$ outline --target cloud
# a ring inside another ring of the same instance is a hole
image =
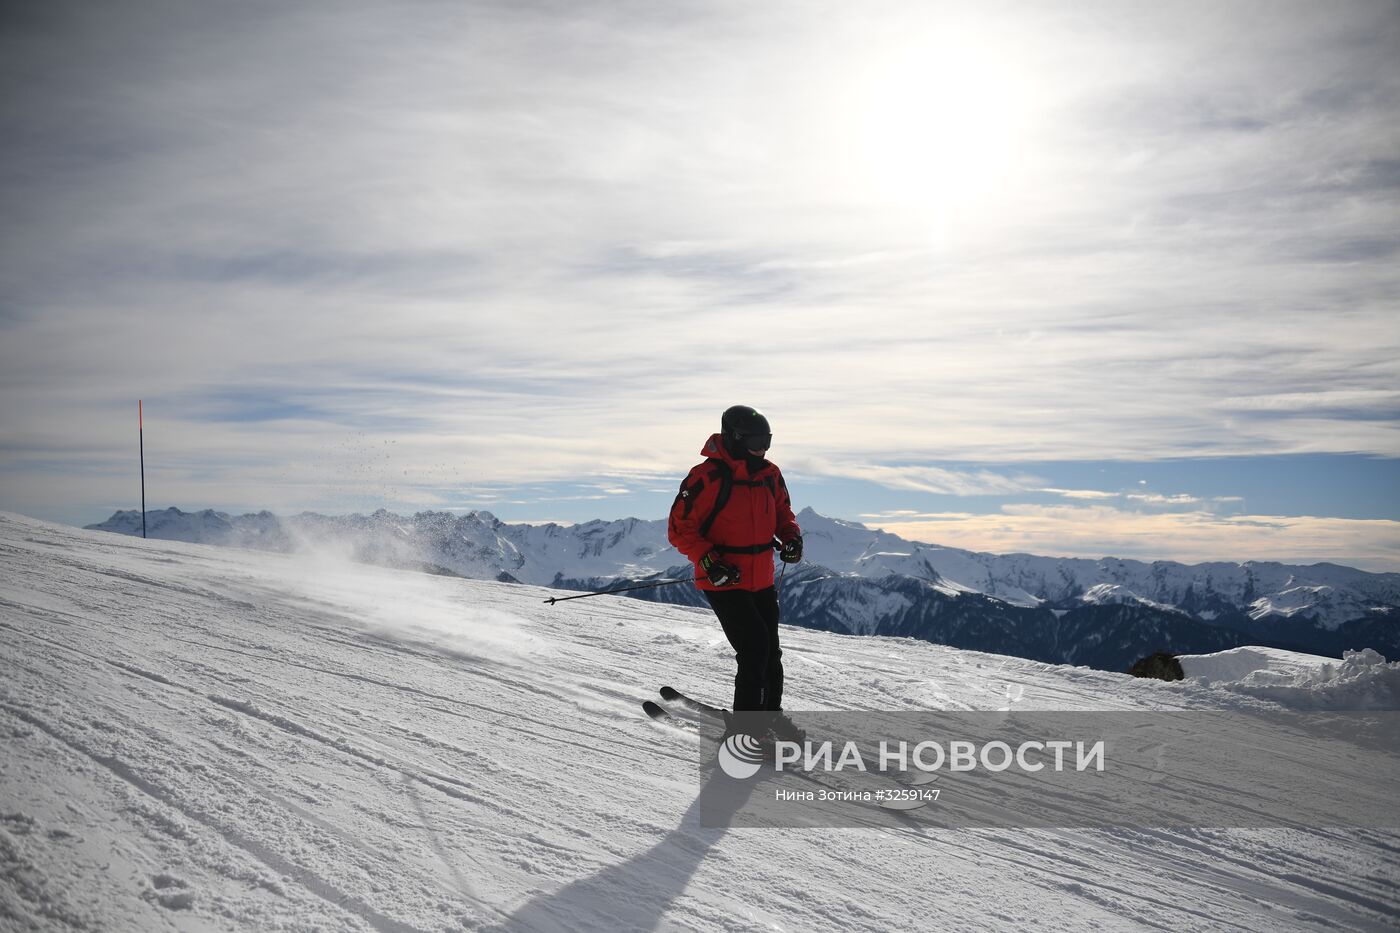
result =
[[[1105,500],[1121,497],[1121,493],[1081,489],[1062,489],[1046,487],[1036,491],[1057,495],[1068,499],[1089,500]]]
[[[990,470],[956,470],[927,466],[892,466],[867,462],[838,462],[815,457],[798,457],[789,460],[788,470],[793,473],[864,480],[887,488],[927,493],[966,496],[999,495],[1024,491],[1035,482],[1034,478],[1023,476],[1009,476]]]
[[[1240,412],[1322,412],[1353,413],[1354,417],[1372,418],[1385,416],[1400,410],[1400,391],[1377,389],[1361,390],[1339,389],[1310,392],[1295,392],[1228,398],[1221,401],[1221,409],[1233,409]]]
[[[1400,456],[1394,214],[1400,195],[1393,130],[1400,112],[1396,17],[1388,5],[1283,3],[1264,18],[1248,7],[1135,4],[1105,16],[1075,6],[755,3],[741,8],[634,4],[358,3],[327,8],[265,3],[191,6],[53,2],[6,14],[0,245],[0,440],[9,507],[42,511],[63,502],[130,503],[130,402],[145,397],[157,479],[183,502],[274,500],[295,508],[360,507],[416,481],[441,487],[414,496],[451,500],[450,487],[670,473],[693,458],[723,407],[740,400],[770,412],[784,465],[869,478],[892,490],[983,496],[1025,491],[1015,462],[1348,452]],[[376,458],[352,447],[361,431],[396,439],[392,458]],[[989,467],[939,470],[907,464],[963,460]]]
[[[1151,505],[1167,506],[1184,505],[1198,505],[1203,501],[1200,497],[1184,494],[1167,495],[1151,493],[1152,494],[1129,494],[1124,497],[1129,500]]]
[[[959,520],[973,518],[982,513],[956,512],[920,512],[908,510],[893,510],[888,512],[872,513],[863,513],[860,518],[874,520],[879,527],[883,527],[890,522],[931,521],[940,521]]]
[[[1375,571],[1400,572],[1400,522],[1304,516],[1222,516],[1205,511],[1147,514],[1110,507],[1007,505],[997,514],[950,513],[920,516],[913,520],[867,521],[871,525],[913,540],[994,553],[1026,552],[1040,555],[1092,558],[1111,556],[1150,560],[1167,559],[1190,563],[1211,561],[1274,560],[1289,563],[1337,562]]]

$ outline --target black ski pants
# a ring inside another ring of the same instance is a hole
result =
[[[737,667],[733,704],[733,710],[780,710],[783,690],[783,671],[778,631],[779,605],[775,588],[754,592],[735,588],[703,591],[718,618],[728,640],[736,653]]]

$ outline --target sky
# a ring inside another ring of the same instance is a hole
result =
[[[930,542],[988,551],[1156,559],[1329,561],[1400,572],[1400,7],[1392,2],[704,2],[64,2],[17,0],[0,6],[0,509],[81,525],[140,505],[136,400],[144,400],[147,507],[289,512],[488,510],[511,522],[661,516],[725,407],[744,403],[765,411],[796,505]]]

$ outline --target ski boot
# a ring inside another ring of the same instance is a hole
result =
[[[807,734],[805,730],[801,728],[786,714],[781,710],[771,712],[772,718],[770,722],[769,733],[773,741],[784,741],[802,745],[806,742]]]
[[[731,738],[740,737],[749,748],[756,747],[764,760],[770,763],[776,761],[775,741],[771,729],[766,726],[768,714],[759,712],[745,711],[737,714],[728,710],[722,710],[725,726],[721,742],[728,742]]]

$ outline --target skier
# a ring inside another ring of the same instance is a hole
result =
[[[711,436],[700,451],[707,459],[690,470],[672,506],[668,524],[668,540],[695,565],[695,582],[714,610],[737,659],[733,701],[734,717],[726,717],[728,735],[741,731],[766,742],[774,739],[801,742],[806,736],[782,710],[783,674],[779,641],[779,606],[774,581],[773,549],[788,564],[802,560],[803,541],[780,469],[764,457],[773,440],[769,422],[759,411],[747,406],[734,406],[723,412],[720,432]]]

